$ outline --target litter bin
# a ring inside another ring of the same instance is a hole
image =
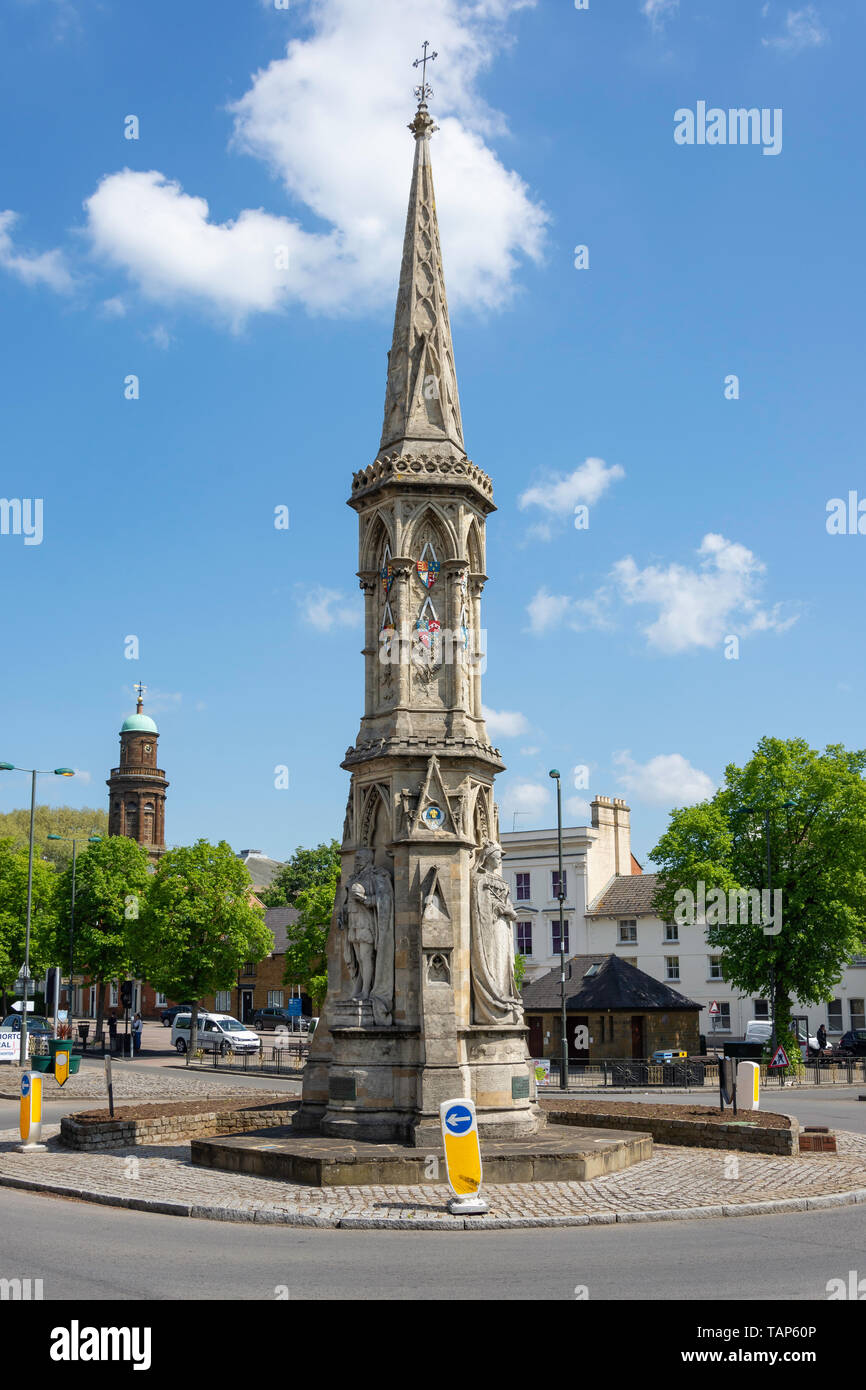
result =
[[[77,1029],[80,1042],[81,1042],[83,1050],[86,1050],[90,1026],[89,1022],[83,1024],[79,1024]]]

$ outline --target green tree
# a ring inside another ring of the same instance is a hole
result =
[[[0,842],[0,1000],[1,1018],[9,1011],[10,1002],[9,995],[25,957],[26,915],[29,851],[18,847],[15,838],[2,838]],[[54,936],[57,907],[57,874],[53,867],[34,856],[31,916],[30,968],[32,978],[39,978],[56,959]]]
[[[301,890],[296,896],[295,905],[299,914],[298,922],[287,926],[287,943],[283,983],[291,985],[300,985],[311,997],[315,1013],[320,1013],[327,990],[327,942],[341,870],[337,863],[326,878]]]
[[[524,980],[526,969],[526,957],[517,951],[514,958],[514,976],[516,989],[519,995]]]
[[[150,883],[145,903],[139,917],[130,924],[130,945],[139,973],[171,997],[193,1001],[190,1050],[197,1047],[199,1001],[202,996],[231,987],[243,962],[262,960],[274,947],[273,936],[264,923],[260,909],[250,901],[251,883],[248,871],[224,840],[214,845],[202,839],[191,846],[165,852]]]
[[[323,842],[313,848],[298,847],[292,857],[277,874],[268,889],[260,895],[268,908],[285,905],[296,907],[299,893],[323,882],[329,882],[335,870],[339,872],[341,860],[339,843],[333,839],[328,843]]]
[[[129,941],[129,923],[140,910],[149,882],[147,853],[134,841],[124,836],[114,836],[88,846],[77,855],[75,894],[74,972],[88,975],[98,985],[96,1032],[101,1030],[104,1015],[106,982],[127,974],[132,966]],[[72,873],[71,864],[61,876],[58,899],[60,909],[57,922],[56,959],[67,962],[69,954],[69,929],[71,906]]]
[[[34,816],[34,857],[47,860],[60,869],[65,869],[72,859],[72,844],[67,841],[72,837],[79,837],[82,841],[92,834],[108,836],[108,815],[103,809],[61,807],[37,805]],[[11,837],[19,848],[27,848],[29,844],[30,807],[0,814],[0,838]],[[64,837],[61,841],[49,841],[48,835],[58,835]]]
[[[724,785],[711,799],[696,806],[673,810],[668,828],[651,854],[660,871],[655,910],[665,919],[675,921],[681,889],[697,894],[700,881],[707,886],[707,942],[720,948],[722,977],[739,991],[769,998],[775,971],[775,1017],[778,1037],[791,1041],[791,998],[810,1005],[831,999],[843,968],[863,947],[866,917],[866,753],[831,744],[821,754],[802,739],[781,740],[765,737],[745,767],[727,766]],[[738,890],[763,890],[766,885],[766,851],[762,812],[770,810],[772,888],[780,891],[781,927],[769,933],[753,919],[744,922],[746,900],[731,898]],[[725,912],[716,911],[710,895],[714,888],[726,894]],[[754,808],[754,814],[740,814],[742,808]]]

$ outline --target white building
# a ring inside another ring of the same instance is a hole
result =
[[[703,926],[663,922],[652,909],[658,876],[643,873],[630,851],[630,809],[623,800],[598,797],[591,803],[592,826],[563,829],[563,866],[566,898],[563,911],[567,955],[615,954],[703,1006],[698,1026],[705,1036],[742,1038],[748,1020],[769,1017],[769,1001],[740,995],[722,980],[718,953],[707,944]],[[559,951],[559,905],[557,899],[557,834],[556,829],[505,833],[501,837],[504,854],[503,867],[519,917],[515,925],[515,948],[526,957],[526,979],[533,979],[557,966]],[[794,1014],[807,1019],[812,1035],[823,1021],[832,1042],[849,1029],[866,1027],[866,956],[859,956],[843,972],[833,1002],[817,1006],[795,1005]],[[712,1002],[718,1005],[718,1014],[708,1012]]]

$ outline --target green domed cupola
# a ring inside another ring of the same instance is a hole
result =
[[[128,717],[124,722],[121,729],[120,733],[133,732],[148,732],[158,736],[158,728],[154,720],[149,716],[141,712],[135,714]]]

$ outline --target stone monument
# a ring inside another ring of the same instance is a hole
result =
[[[474,1098],[482,1135],[506,1140],[533,1134],[539,1122],[530,1075],[522,1006],[514,981],[513,907],[501,867],[493,777],[505,767],[488,738],[481,709],[482,629],[486,518],[495,510],[491,480],[466,455],[442,265],[430,156],[429,87],[422,81],[412,131],[415,155],[386,391],[384,424],[379,452],[371,465],[354,476],[349,504],[359,517],[359,580],[365,596],[365,699],[360,731],[341,764],[352,776],[342,841],[343,869],[328,946],[328,994],[306,1067],[298,1126],[330,1136],[420,1144],[439,1141],[439,1102],[462,1095]]]

